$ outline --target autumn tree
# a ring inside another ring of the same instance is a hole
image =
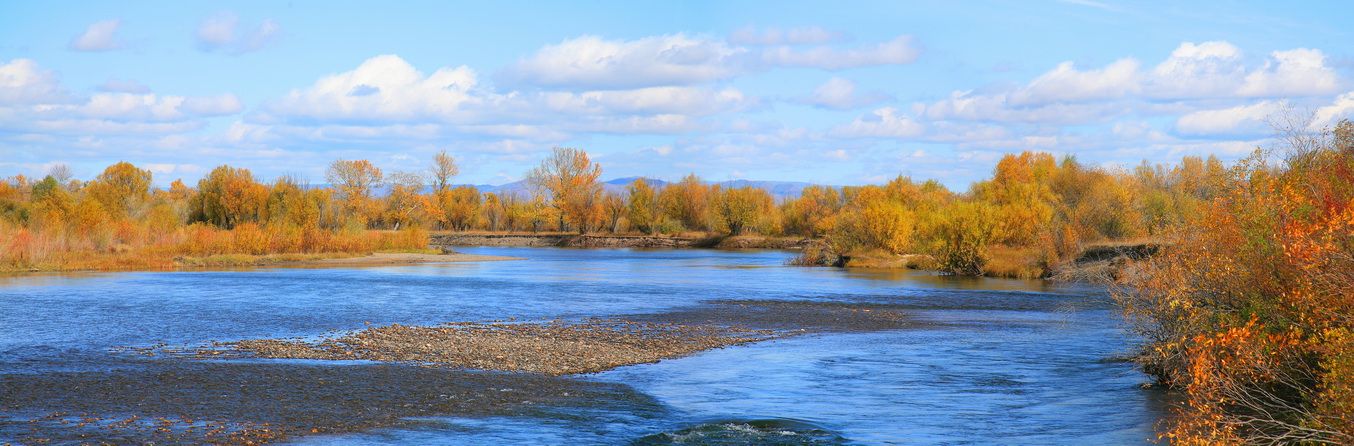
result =
[[[581,150],[555,147],[548,158],[527,174],[527,182],[549,195],[548,203],[557,210],[562,221],[582,233],[596,229],[601,223],[604,217],[604,210],[602,200],[602,186],[598,181],[602,168],[590,160],[586,153]]]
[[[479,190],[472,186],[459,186],[437,194],[442,212],[441,218],[452,230],[465,231],[471,229],[476,225],[482,212],[483,200]]]
[[[808,237],[819,237],[827,234],[834,226],[834,221],[837,217],[843,204],[839,191],[835,188],[815,185],[806,187],[802,190],[799,197],[785,202],[781,207],[781,211],[784,221],[784,229],[787,234],[792,234]]]
[[[124,218],[149,197],[152,174],[149,170],[140,169],[127,162],[120,162],[109,167],[86,187],[89,195],[99,202],[104,210],[111,216],[116,219]]]
[[[603,193],[602,202],[603,215],[608,228],[609,232],[616,233],[620,231],[620,224],[628,209],[625,197],[618,193],[608,191]]]
[[[660,200],[665,210],[665,216],[681,223],[687,230],[698,231],[709,229],[709,211],[711,188],[701,178],[694,174],[688,174],[678,183],[670,184],[661,191]]]
[[[258,183],[249,170],[224,165],[216,168],[198,183],[198,192],[189,202],[189,221],[198,221],[212,224],[221,228],[230,229],[241,223],[250,222],[256,223],[266,217],[268,198],[268,187]]]
[[[459,174],[459,169],[453,157],[447,154],[447,150],[444,150],[434,155],[432,164],[428,170],[429,181],[435,193],[445,191],[449,189],[451,179]]]
[[[1169,229],[1169,242],[1160,254],[1144,264],[1140,275],[1115,295],[1145,343],[1137,358],[1145,369],[1163,383],[1182,391],[1185,401],[1177,406],[1163,435],[1174,444],[1354,444],[1354,280],[1354,149],[1346,142],[1354,137],[1354,124],[1344,121],[1322,134],[1312,135],[1305,129],[1279,130],[1280,146],[1293,148],[1277,161],[1261,151],[1232,167],[1213,198],[1202,204],[1202,216]]]
[[[738,188],[718,188],[714,193],[713,215],[728,231],[730,235],[739,235],[747,228],[753,226],[760,221],[772,206],[772,200],[770,196],[765,190],[745,185]]]
[[[1042,227],[1052,220],[1056,198],[1050,185],[1051,178],[1058,168],[1057,164],[1052,155],[1046,153],[1024,152],[1017,155],[1007,154],[997,163],[992,180],[976,184],[973,191],[975,199],[986,202],[994,206],[997,223],[997,242],[1015,246],[1029,246],[1034,244]]]
[[[981,275],[989,259],[988,254],[989,246],[998,235],[997,218],[998,210],[987,203],[975,201],[962,201],[953,204],[940,218],[933,229],[934,237],[930,247],[930,252],[940,266],[941,270],[960,275]]]
[[[349,161],[340,159],[330,164],[326,171],[326,179],[335,189],[335,196],[340,202],[340,212],[344,213],[348,218],[357,218],[364,224],[371,221],[379,220],[380,205],[371,198],[373,189],[381,185],[384,178],[382,171],[366,160]]]
[[[76,201],[74,196],[61,187],[61,183],[55,176],[49,175],[42,180],[34,184],[29,198],[32,205],[34,220],[53,227],[64,224],[73,212]]]
[[[862,248],[877,248],[893,254],[903,254],[911,247],[915,222],[913,214],[902,196],[889,193],[889,189],[877,186],[864,186],[854,193],[852,202],[844,208],[841,216],[836,220],[831,234],[831,238],[837,250],[843,253]]]
[[[302,182],[294,176],[284,175],[275,179],[269,191],[266,205],[269,224],[290,226],[300,228],[317,228],[321,226],[320,216],[324,201],[316,200],[317,196],[311,194],[302,188]]]
[[[385,198],[385,209],[382,220],[388,223],[394,229],[398,229],[402,226],[406,226],[419,220],[426,208],[426,198],[421,193],[425,185],[422,177],[414,173],[395,171],[388,176],[388,181],[390,188]]]
[[[663,216],[662,209],[653,186],[652,180],[645,178],[638,178],[627,185],[626,192],[628,197],[627,218],[630,223],[632,230],[637,229],[645,234],[653,234],[661,223]]]

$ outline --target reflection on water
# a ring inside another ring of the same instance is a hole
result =
[[[0,379],[16,384],[20,374],[107,373],[127,365],[111,348],[318,334],[385,324],[428,324],[508,318],[531,319],[682,312],[710,301],[770,300],[807,301],[904,312],[922,322],[903,329],[856,333],[825,333],[710,351],[692,357],[627,367],[581,379],[625,387],[641,398],[602,398],[594,405],[531,403],[509,416],[430,415],[409,424],[354,433],[298,437],[293,442],[315,444],[509,444],[513,443],[660,444],[1070,444],[1140,444],[1152,436],[1151,428],[1161,413],[1158,393],[1139,388],[1145,378],[1128,364],[1103,360],[1126,349],[1129,342],[1105,295],[1095,288],[1013,280],[957,278],[916,271],[785,267],[789,253],[772,251],[653,250],[591,250],[528,248],[472,248],[461,252],[529,258],[523,261],[342,268],[67,274],[0,275]]]

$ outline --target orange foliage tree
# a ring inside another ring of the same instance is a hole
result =
[[[527,181],[538,189],[549,195],[549,204],[559,212],[560,220],[581,233],[598,229],[604,217],[604,209],[602,201],[602,187],[598,180],[601,174],[601,167],[591,161],[585,152],[575,149],[555,147],[548,158],[527,174]]]
[[[711,190],[696,174],[688,174],[678,183],[670,184],[662,190],[659,199],[665,211],[666,218],[675,220],[688,230],[700,231],[709,229],[709,210]]]
[[[127,217],[129,213],[149,197],[152,175],[150,171],[137,168],[132,164],[125,162],[120,162],[109,167],[92,182],[86,186],[89,195],[100,203],[105,211],[112,217],[116,219]]]
[[[356,218],[364,225],[368,222],[379,220],[380,208],[379,203],[372,199],[372,190],[382,184],[384,177],[381,170],[366,160],[349,161],[340,159],[333,162],[326,170],[326,179],[335,189],[335,196],[340,203],[340,212],[349,218]]]
[[[1142,276],[1116,295],[1146,343],[1138,360],[1163,383],[1183,390],[1186,398],[1163,435],[1178,444],[1354,444],[1354,126],[1346,120],[1326,133],[1283,132],[1302,139],[1285,141],[1290,149],[1283,163],[1272,163],[1261,152],[1232,168],[1214,199],[1203,204],[1203,215],[1176,229],[1165,252],[1145,264]]]

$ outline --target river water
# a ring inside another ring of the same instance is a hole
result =
[[[1100,288],[1029,281],[945,277],[916,271],[784,267],[790,253],[775,251],[656,250],[596,250],[525,248],[464,248],[464,253],[523,257],[529,260],[398,266],[18,275],[0,278],[0,378],[49,375],[114,374],[129,361],[116,349],[319,334],[386,324],[424,324],[505,319],[529,320],[672,312],[719,300],[813,301],[903,310],[920,322],[907,329],[867,332],[819,333],[703,352],[689,357],[627,367],[571,379],[608,387],[611,396],[583,404],[535,405],[504,415],[426,417],[413,424],[338,434],[290,437],[302,444],[1143,444],[1164,412],[1160,391],[1141,387],[1148,379],[1127,363],[1109,360],[1132,345],[1108,297]],[[23,440],[20,423],[52,407],[12,407],[0,414],[0,443]],[[0,399],[20,400],[25,388],[0,390]],[[317,367],[368,367],[364,364],[328,363]],[[136,365],[172,359],[138,359]]]

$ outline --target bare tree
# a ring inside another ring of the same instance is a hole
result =
[[[453,157],[447,154],[446,149],[433,156],[433,163],[429,168],[428,174],[431,185],[436,192],[444,192],[450,188],[450,180],[458,174],[459,170]]]
[[[54,166],[48,171],[48,175],[55,179],[59,186],[64,187],[73,179],[73,173],[69,165],[62,163],[64,164],[58,164]]]

